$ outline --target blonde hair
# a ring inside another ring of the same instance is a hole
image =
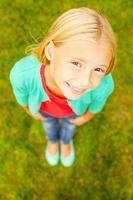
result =
[[[105,74],[109,74],[113,69],[115,64],[116,56],[116,40],[112,29],[109,23],[106,18],[94,10],[84,7],[80,7],[82,8],[74,8],[67,11],[57,18],[57,20],[53,23],[48,32],[47,38],[46,36],[43,40],[43,41],[35,45],[30,48],[31,52],[31,54],[35,56],[43,63],[49,63],[45,55],[45,48],[47,44],[52,40],[56,47],[57,46],[66,41],[77,40],[83,40],[94,41],[98,42],[101,38],[104,38],[106,45],[108,45],[109,49],[111,52],[111,58],[109,66]]]

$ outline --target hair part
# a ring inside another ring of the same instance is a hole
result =
[[[105,74],[109,74],[113,69],[116,61],[116,39],[113,31],[109,23],[106,18],[94,10],[86,7],[82,7],[80,8],[74,8],[67,11],[57,18],[56,20],[49,29],[47,37],[44,38],[43,41],[37,44],[33,45],[30,49],[31,53],[38,58],[41,62],[45,63],[49,63],[45,55],[45,48],[50,41],[54,41],[52,42],[57,46],[61,45],[63,42],[77,40],[85,40],[94,42],[98,42],[103,38],[111,53],[111,58],[109,66]]]

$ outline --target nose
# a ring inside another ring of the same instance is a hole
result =
[[[78,78],[78,83],[81,88],[85,88],[92,87],[93,84],[92,83],[91,76],[91,72],[87,73],[89,72],[85,73],[80,73],[80,74]]]

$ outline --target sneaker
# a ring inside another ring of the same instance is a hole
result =
[[[73,163],[75,159],[75,151],[72,139],[70,143],[71,147],[71,151],[70,155],[66,156],[62,156],[61,154],[60,158],[61,162],[64,167],[68,167],[72,166]]]
[[[48,145],[45,151],[45,156],[47,161],[51,166],[55,166],[59,161],[59,147],[56,154],[55,155],[51,155],[48,150]]]

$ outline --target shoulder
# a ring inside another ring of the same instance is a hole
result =
[[[96,89],[92,90],[92,92],[91,92],[93,97],[108,96],[114,91],[115,86],[113,78],[111,73],[109,74],[105,76],[104,76],[100,84]]]
[[[9,74],[10,81],[13,82],[14,82],[14,81],[18,83],[24,79],[29,76],[30,77],[32,77],[32,73],[34,77],[35,72],[39,67],[41,64],[39,60],[35,57],[31,55],[29,56],[27,56],[21,59],[15,63],[11,70]]]
[[[101,86],[102,87],[106,88],[103,90],[106,90],[104,91],[109,90],[113,92],[115,86],[113,78],[111,73],[107,75],[102,79]]]
[[[41,63],[40,62],[37,58],[31,55],[27,56],[21,59],[15,63],[11,71],[15,71],[16,73],[19,72],[17,73],[27,71],[38,67],[38,65],[39,67]]]

